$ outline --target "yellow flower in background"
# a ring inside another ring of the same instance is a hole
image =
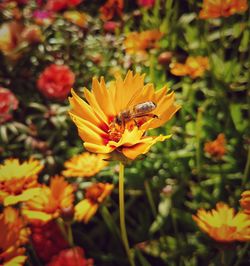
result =
[[[250,215],[250,190],[246,190],[248,191],[244,191],[241,195],[240,203],[242,208],[243,208],[244,212],[245,213],[249,215]]]
[[[198,56],[196,57],[189,56],[186,60],[184,64],[176,62],[172,62],[170,65],[170,71],[173,75],[180,76],[189,76],[194,79],[195,78],[203,76],[204,72],[209,69],[209,61],[207,57]]]
[[[147,153],[151,146],[159,141],[163,141],[171,136],[145,136],[147,130],[159,127],[168,121],[177,111],[181,107],[174,103],[174,92],[166,94],[168,90],[166,86],[156,92],[152,83],[144,85],[144,75],[134,74],[130,70],[124,80],[118,74],[115,80],[106,85],[103,77],[100,81],[93,77],[92,88],[92,93],[84,87],[84,95],[87,102],[83,101],[72,89],[72,97],[69,98],[71,109],[69,113],[73,121],[76,125],[80,136],[84,142],[84,146],[88,151],[96,153],[108,154],[115,151],[119,154],[133,160],[139,155]]]
[[[61,215],[64,211],[67,212],[71,209],[73,209],[74,193],[74,187],[70,184],[65,181],[63,177],[59,176],[56,176],[51,179],[50,186],[43,185],[41,189],[41,193],[35,197],[31,200],[26,202],[22,210],[23,215],[30,221],[37,220],[44,222],[47,222],[52,219],[56,218]]]
[[[25,227],[25,223],[24,225],[23,220],[19,215],[19,211],[11,207],[6,207],[0,215],[0,264],[5,266],[24,265],[27,257],[24,255],[25,249],[21,246],[28,241],[28,237],[29,231]]]
[[[201,10],[199,14],[199,18],[204,19],[214,18],[223,17],[227,17],[232,15],[236,13],[240,13],[244,12],[248,9],[248,5],[247,0],[203,0],[202,10]]]
[[[6,56],[13,60],[17,60],[22,54],[21,50],[19,48],[23,45],[24,45],[41,42],[43,37],[41,31],[39,27],[35,25],[24,26],[24,25],[16,21],[12,21],[12,22],[3,23],[0,28],[0,51]]]
[[[86,13],[77,11],[65,11],[63,14],[64,18],[74,24],[80,27],[86,27],[88,23],[88,15]]]
[[[212,211],[207,211],[203,209],[198,210],[197,215],[192,216],[194,220],[200,228],[212,238],[219,242],[250,241],[250,221],[249,216],[242,212],[239,212],[235,214],[235,210],[224,203],[221,202],[216,204],[216,209],[210,210]]]
[[[74,156],[63,164],[66,169],[61,173],[66,177],[89,177],[93,176],[99,172],[105,167],[108,165],[108,162],[103,160],[108,158],[108,156],[100,154],[92,154],[88,152],[84,152],[84,153],[77,155]]]
[[[83,223],[88,223],[90,219],[94,216],[98,209],[100,205],[111,193],[114,187],[114,185],[113,184],[105,183],[96,183],[98,184],[94,184],[88,188],[85,195],[85,199],[79,202],[75,207],[75,220],[85,222]]]
[[[23,202],[29,200],[40,192],[39,184],[38,184],[37,180],[39,172],[44,168],[39,161],[31,159],[22,163],[20,163],[18,159],[6,159],[0,167],[0,203],[2,203],[6,206],[15,204],[19,202]]]
[[[123,43],[125,48],[126,53],[132,55],[134,54],[139,56],[143,58],[146,58],[148,49],[156,48],[157,46],[157,41],[158,41],[162,38],[163,34],[159,30],[155,29],[151,30],[150,30],[139,32],[132,32],[128,33]]]

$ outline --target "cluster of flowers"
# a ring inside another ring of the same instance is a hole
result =
[[[107,162],[103,161],[104,156],[85,153],[75,156],[65,163],[65,170],[59,175],[51,177],[49,186],[38,182],[38,176],[44,166],[38,161],[32,158],[21,163],[18,159],[7,159],[0,166],[0,203],[3,207],[3,211],[0,215],[0,228],[1,232],[0,241],[0,263],[4,265],[14,265],[12,263],[18,263],[16,265],[23,265],[27,258],[25,254],[25,244],[32,244],[35,251],[39,259],[47,265],[84,265],[89,266],[93,265],[93,260],[85,258],[83,249],[79,247],[73,247],[67,236],[69,232],[68,226],[75,222],[79,222],[88,223],[89,221],[97,211],[101,203],[109,196],[113,189],[113,184],[105,183],[93,183],[86,189],[84,198],[75,204],[75,195],[77,183],[72,184],[65,178],[76,177],[89,177],[94,175],[106,166]]]
[[[62,14],[63,18],[80,27],[86,27],[88,20],[88,15],[84,13],[73,10],[66,11],[69,8],[75,7],[81,3],[81,0],[69,1],[64,1],[60,0],[56,1],[49,0],[44,3],[41,1],[37,1],[38,8],[31,14],[34,23],[29,25],[24,25],[20,20],[21,15],[18,8],[18,4],[25,5],[27,1],[5,1],[1,4],[0,9],[14,3],[16,20],[2,24],[0,28],[0,50],[5,56],[11,60],[16,60],[20,58],[24,52],[24,48],[32,44],[35,44],[43,41],[43,34],[40,26],[51,24],[59,12],[63,12]],[[75,80],[75,76],[68,66],[64,65],[57,65],[53,64],[45,68],[39,76],[37,83],[37,87],[44,97],[56,100],[65,100]],[[153,49],[158,47],[157,42],[163,37],[163,33],[156,29],[139,32],[131,32],[126,35],[124,41],[124,50],[128,56],[134,56],[139,60],[143,60],[147,59],[149,49]],[[209,67],[208,57],[199,56],[189,56],[184,63],[177,62],[172,53],[168,53],[168,57],[164,51],[159,57],[159,61],[163,64],[169,63],[170,71],[173,75],[180,76],[189,76],[193,78],[201,77]],[[246,0],[236,1],[225,1],[227,2],[217,1],[205,0],[198,18],[205,19],[221,17],[225,17],[246,11],[248,7]],[[124,7],[124,0],[107,0],[105,4],[100,9],[100,17],[104,22],[103,26],[105,31],[114,32],[120,24],[117,20],[122,16]],[[156,2],[152,0],[138,0],[138,6],[145,8],[151,8]]]

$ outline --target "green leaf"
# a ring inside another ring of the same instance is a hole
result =
[[[247,126],[247,121],[243,119],[241,109],[241,105],[239,104],[231,104],[230,107],[230,111],[233,122],[235,127],[238,131],[242,133],[246,128]]]

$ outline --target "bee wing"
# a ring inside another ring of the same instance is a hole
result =
[[[135,102],[136,98],[140,96],[140,92],[142,91],[142,88],[138,88],[140,89],[137,89],[131,97],[125,108],[126,109],[133,109],[134,105],[133,102]]]

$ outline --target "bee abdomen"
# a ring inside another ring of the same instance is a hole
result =
[[[139,113],[147,113],[152,111],[156,108],[156,104],[155,103],[151,101],[149,101],[142,103],[138,104],[135,106],[134,107],[134,112]]]

